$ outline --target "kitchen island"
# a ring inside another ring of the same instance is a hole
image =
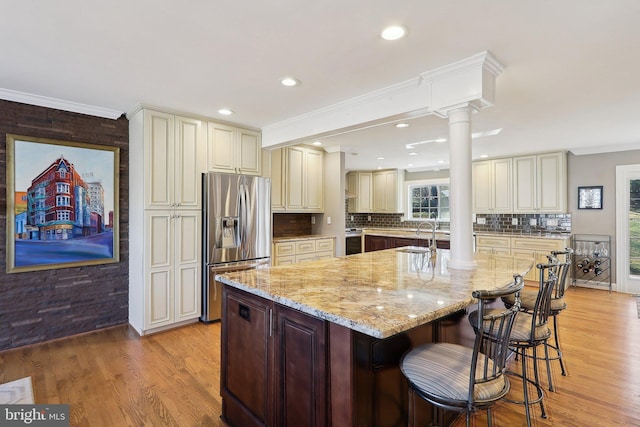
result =
[[[406,425],[407,386],[398,368],[398,362],[403,353],[414,346],[430,341],[469,342],[471,333],[465,318],[466,309],[474,303],[470,293],[475,289],[491,289],[508,284],[515,274],[525,274],[532,266],[532,259],[498,255],[476,254],[477,269],[470,271],[447,271],[449,252],[441,249],[435,258],[421,248],[402,248],[367,253],[300,264],[230,273],[216,277],[223,285],[221,393],[223,398],[223,417],[230,426],[289,425],[322,426],[379,426]],[[424,404],[417,417],[430,417],[430,407]]]

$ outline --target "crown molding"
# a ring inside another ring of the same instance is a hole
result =
[[[634,151],[639,150],[640,144],[636,143],[617,144],[600,144],[595,146],[581,147],[575,147],[568,150],[572,153],[577,156],[586,155],[608,153],[613,152],[630,151]]]
[[[0,88],[0,99],[27,104],[56,109],[83,114],[117,120],[124,112],[85,104],[38,95]]]

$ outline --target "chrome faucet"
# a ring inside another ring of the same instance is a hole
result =
[[[429,248],[433,255],[434,254],[435,254],[437,248],[436,237],[436,231],[438,223],[436,219],[432,222],[424,222],[420,223],[416,230],[416,236],[419,236],[421,230],[423,226],[427,225],[431,226],[432,236]]]

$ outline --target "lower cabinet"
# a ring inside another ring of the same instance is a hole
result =
[[[282,265],[288,265],[303,262],[331,258],[335,256],[335,237],[320,237],[318,238],[306,238],[299,240],[292,239],[274,243],[272,264],[275,266]]]
[[[545,264],[549,262],[547,256],[552,251],[561,251],[570,246],[569,239],[551,239],[529,238],[521,238],[513,237],[511,244],[511,254],[526,257],[530,257],[534,259],[534,264],[532,268],[524,278],[526,280],[539,281],[539,272],[536,266],[538,263]]]
[[[327,392],[327,327],[325,321],[231,287],[223,286],[221,368],[222,415],[225,422],[231,427],[271,426],[327,426],[328,409]]]
[[[365,252],[375,251],[406,246],[426,246],[429,244],[428,240],[404,237],[397,237],[373,235],[365,235]],[[450,240],[436,240],[437,248],[440,249],[450,249]]]

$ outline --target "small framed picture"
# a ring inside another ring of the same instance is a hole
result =
[[[581,187],[578,187],[578,209],[603,209],[602,197],[603,199],[603,186],[585,186]]]

